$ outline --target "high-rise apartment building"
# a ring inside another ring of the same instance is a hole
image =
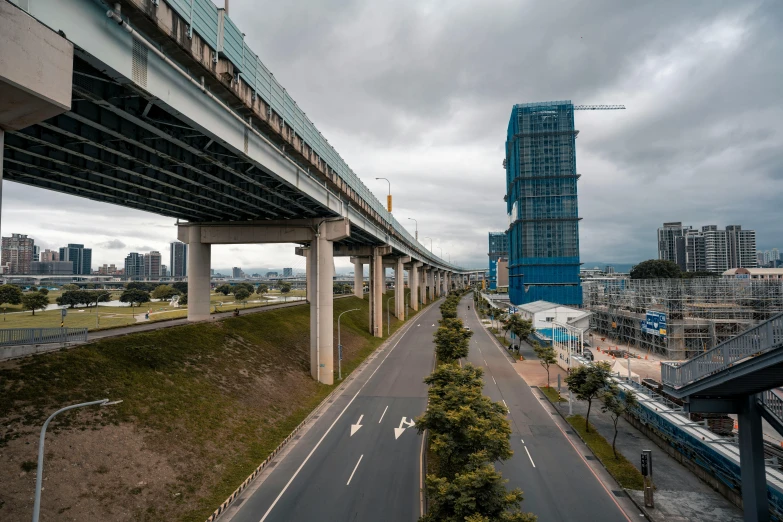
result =
[[[508,237],[506,232],[489,232],[488,237],[489,276],[488,284],[489,290],[495,290],[497,287],[497,263],[499,259],[508,257]]]
[[[729,269],[726,231],[718,229],[717,225],[707,225],[702,227],[702,235],[704,236],[706,264],[706,270],[712,272],[721,273]]]
[[[726,225],[728,260],[729,268],[755,268],[758,266],[756,258],[756,236],[754,230],[742,230],[741,225]]]
[[[59,256],[59,252],[48,249],[46,249],[40,253],[40,262],[49,262],[60,261]]]
[[[158,278],[161,274],[162,257],[159,251],[152,251],[143,255],[144,271],[144,276],[151,278]]]
[[[283,277],[292,277],[293,275],[293,269],[291,268],[283,268]]]
[[[170,265],[169,263],[170,274],[172,278],[181,278],[187,276],[187,263],[188,245],[180,242],[172,242],[170,245]]]
[[[658,229],[658,246],[659,258],[677,263],[683,271],[692,272],[707,271],[721,273],[731,268],[755,268],[762,262],[763,257],[757,260],[755,236],[755,230],[742,230],[740,225],[728,225],[725,230],[718,229],[717,225],[705,225],[698,231],[689,226],[683,226],[681,222],[668,222]]]
[[[33,261],[40,261],[40,253],[41,251],[39,246],[34,245],[33,248]]]
[[[73,275],[89,275],[92,273],[91,266],[91,254],[92,252],[90,248],[85,248],[83,244],[69,244],[65,247],[61,247],[59,250],[59,257],[60,261],[70,261],[73,265]]]
[[[98,268],[98,274],[103,275],[114,275],[118,272],[117,271],[116,265],[112,264],[110,265],[104,264]]]
[[[0,262],[6,269],[6,273],[11,274],[31,274],[31,263],[33,262],[34,248],[34,240],[25,234],[18,234],[14,233],[9,237],[2,237],[0,258]]]
[[[568,305],[582,305],[582,289],[580,283],[579,228],[575,148],[574,105],[567,101],[518,104],[513,107],[508,127],[505,160],[507,193],[509,273],[509,296],[512,303],[519,304],[542,300]]]
[[[138,279],[144,276],[144,256],[139,253],[131,252],[125,257],[124,272],[125,277],[129,279]]]

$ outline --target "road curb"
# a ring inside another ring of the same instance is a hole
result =
[[[614,480],[618,488],[624,492],[625,494],[631,501],[644,515],[646,519],[656,522],[655,518],[651,516],[644,506],[640,505],[629,493],[629,490],[621,486],[599,458],[595,454],[581,435],[578,430],[572,428],[572,430],[584,444],[600,465],[606,470],[608,475]],[[547,395],[541,391],[539,386],[530,386],[530,388],[538,390],[541,394],[554,409],[558,414],[566,423],[569,427],[571,426],[564,414],[560,410],[555,403],[553,403]]]
[[[232,493],[204,522],[215,522],[231,505],[252,482],[284,448],[293,437],[312,420],[314,415],[319,415],[324,408],[329,406],[332,398],[344,389],[350,383],[376,358],[378,353],[387,347],[396,339],[404,334],[411,327],[413,321],[399,329],[369,354],[360,365],[356,368],[305,417],[293,430],[269,455]],[[420,313],[424,312],[433,302],[421,308]]]

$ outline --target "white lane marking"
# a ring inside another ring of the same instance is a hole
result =
[[[485,365],[488,366],[488,364],[484,358],[483,360]]]
[[[508,407],[506,402],[503,398],[502,401],[507,410],[508,410]]]
[[[523,444],[524,444],[524,440],[522,439],[520,439]]]
[[[492,377],[493,381],[495,384],[496,386],[497,384],[497,383],[493,375]]]
[[[363,455],[361,455],[347,482],[346,485],[349,485],[363,457]]]
[[[354,434],[362,427],[361,422],[363,418],[363,414],[362,413],[356,423],[351,425],[350,428],[350,437]]]
[[[526,446],[525,445],[525,449],[528,456],[534,468],[536,467],[530,454]]]
[[[382,420],[385,415],[385,414],[388,409],[388,405],[387,405],[382,414],[381,418],[380,418],[378,423],[380,424]]]
[[[315,445],[311,451],[297,469],[262,517],[259,522],[264,522],[282,496],[305,465],[345,412],[362,390],[372,378],[392,352],[401,341],[408,330],[406,330],[380,363],[370,376],[359,389],[340,413],[327,430]]]

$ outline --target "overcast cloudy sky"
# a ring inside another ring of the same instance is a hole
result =
[[[396,217],[404,224],[418,220],[420,237],[426,236],[462,265],[485,266],[488,231],[505,229],[503,150],[509,114],[513,103],[568,99],[580,104],[625,104],[626,111],[576,112],[581,230],[581,256],[584,261],[634,262],[656,256],[655,230],[664,221],[682,221],[693,226],[739,224],[757,231],[759,249],[782,247],[781,208],[783,199],[783,1],[558,1],[484,0],[480,1],[360,0],[263,2],[232,0],[231,14],[255,51],[369,188],[383,201],[388,185],[373,178],[383,176],[391,179]],[[93,265],[122,262],[128,251],[158,249],[168,256],[168,244],[176,235],[171,219],[7,183],[4,187],[2,233],[28,233],[46,248],[79,241],[93,247]],[[305,266],[288,245],[213,248],[213,267]]]

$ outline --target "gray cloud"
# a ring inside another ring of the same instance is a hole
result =
[[[656,256],[655,230],[663,221],[680,220],[693,225],[738,223],[757,230],[759,248],[783,247],[778,215],[783,195],[783,136],[778,124],[783,118],[783,62],[776,58],[783,55],[783,6],[774,0],[738,3],[728,0],[632,2],[570,0],[556,3],[508,0],[441,3],[414,0],[332,1],[293,0],[267,4],[262,12],[251,2],[236,2],[231,13],[251,46],[350,165],[383,202],[387,183],[373,180],[380,175],[391,179],[396,218],[413,233],[412,217],[418,219],[420,237],[432,236],[434,249],[466,265],[485,266],[488,231],[506,228],[504,153],[505,132],[513,103],[571,98],[576,103],[625,103],[627,111],[577,112],[577,163],[580,174],[581,252],[585,261],[632,262]],[[166,253],[177,232],[170,219],[7,183],[3,213],[3,233],[30,231],[47,244],[118,241]],[[213,248],[213,266],[300,266],[289,245]],[[120,250],[106,251],[108,262],[119,262]]]
[[[127,246],[123,242],[117,239],[107,241],[98,245],[99,247],[109,249],[123,249]]]

